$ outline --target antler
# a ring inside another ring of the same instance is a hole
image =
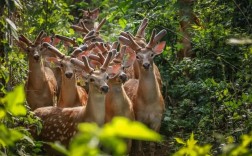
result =
[[[24,42],[17,40],[15,40],[15,42],[19,47],[25,51],[27,50],[26,44]]]
[[[85,69],[85,67],[84,63],[76,58],[72,58],[71,57],[70,62],[79,67],[83,69]]]
[[[91,31],[87,34],[85,35],[84,40],[85,41],[87,41],[96,37],[94,33],[95,33],[93,29],[92,31]]]
[[[23,35],[20,35],[19,38],[20,41],[24,42],[27,46],[31,46],[32,44],[32,42],[27,38]]]
[[[56,34],[55,37],[59,39],[70,43],[74,46],[78,46],[78,44],[76,42],[75,38],[71,38],[64,36]]]
[[[85,25],[83,21],[81,21],[81,25],[85,33],[88,33],[90,31]]]
[[[86,44],[79,47],[74,50],[70,55],[72,57],[77,57],[77,55],[84,51],[89,50],[93,48],[94,48],[95,45],[92,43],[90,45],[86,45]]]
[[[121,36],[119,37],[119,41],[126,45],[130,47],[134,50],[137,51],[141,50],[141,47],[133,40],[132,36],[128,33],[127,34],[127,38],[123,36]],[[124,35],[126,34],[124,33],[123,33]]]
[[[156,35],[156,31],[157,30],[153,29],[151,37],[149,42],[146,46],[146,48],[150,48],[149,49],[153,48],[156,44],[162,37],[166,35],[167,31],[164,29],[161,31]]]
[[[43,37],[46,35],[43,30],[42,30],[36,38],[34,42],[35,47],[36,46],[39,45]]]
[[[100,69],[101,69],[102,72],[105,72],[108,67],[109,64],[112,58],[112,52],[109,52],[103,64]]]
[[[65,57],[65,55],[61,53],[58,49],[46,42],[45,42],[41,45],[46,48],[52,52],[60,58],[61,58],[61,59]]]
[[[96,29],[97,33],[106,21],[105,17],[104,19],[101,20],[103,21],[101,21]]]
[[[91,11],[91,13],[93,13],[100,10],[98,9],[100,8],[97,8]]]
[[[113,60],[113,62],[117,63],[121,63],[122,60],[126,50],[126,46],[124,44],[123,47],[122,45],[118,54],[117,52],[117,54]]]
[[[86,32],[85,31],[82,27],[75,25],[71,25],[70,27],[76,31],[82,32]]]
[[[93,70],[90,66],[86,56],[82,56],[83,61],[85,66],[84,65],[84,69],[87,73],[91,74],[93,71]]]
[[[148,19],[146,18],[144,18],[140,26],[139,27],[139,28],[135,36],[136,37],[141,38],[139,39],[144,39],[145,37],[145,30],[148,24]]]
[[[154,42],[156,43],[163,37],[167,34],[167,31],[164,29],[158,33],[155,37]]]

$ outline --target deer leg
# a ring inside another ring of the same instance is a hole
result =
[[[154,124],[149,127],[158,133],[160,129],[161,123],[162,122],[155,122]],[[151,156],[155,156],[155,152],[156,144],[155,142],[150,142],[150,154]]]

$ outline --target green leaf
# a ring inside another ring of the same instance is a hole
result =
[[[3,147],[8,146],[10,146],[14,144],[15,141],[16,143],[16,141],[21,139],[23,136],[23,134],[18,131],[14,129],[8,129],[5,125],[1,124],[0,125],[0,145],[5,146]]]
[[[25,98],[24,87],[23,85],[19,85],[21,86],[17,86],[13,91],[8,93],[1,101],[5,104],[6,110],[13,114],[14,116],[25,115],[27,111],[24,105]]]
[[[20,1],[18,0],[14,0],[15,6],[20,9],[22,9],[22,5]]]
[[[118,21],[119,24],[122,28],[123,30],[126,26],[127,22],[124,18],[120,18]]]
[[[180,138],[175,137],[175,140],[180,144],[181,144],[185,145],[186,143]]]
[[[17,31],[17,28],[15,24],[8,18],[6,18],[6,21],[10,26],[13,30]]]
[[[115,117],[111,122],[104,125],[103,134],[104,136],[109,135],[116,136],[124,138],[129,138],[138,140],[155,141],[161,141],[162,139],[161,135],[160,135],[143,124],[139,122],[129,120],[129,119],[122,117]]]
[[[59,152],[64,155],[69,155],[68,151],[67,150],[63,145],[58,142],[52,143],[48,142],[47,144],[51,146],[51,147]]]
[[[1,108],[0,109],[0,119],[4,118],[6,114],[5,110]]]
[[[33,140],[29,137],[25,135],[25,136],[22,138],[26,140],[34,146],[35,146],[35,144]]]

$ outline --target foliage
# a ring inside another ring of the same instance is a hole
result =
[[[31,137],[30,133],[28,132],[26,127],[23,126],[28,125],[38,125],[41,129],[41,124],[37,121],[39,120],[35,118],[29,113],[27,113],[27,110],[24,104],[25,98],[24,90],[24,86],[20,85],[15,88],[12,92],[7,93],[5,97],[1,98],[0,99],[0,132],[1,130],[0,139],[0,151],[1,153],[6,155],[18,153],[20,155],[21,155],[32,152],[36,153],[35,149],[31,151],[31,149],[35,147],[35,143]]]
[[[176,153],[172,154],[175,156],[207,156],[211,155],[209,154],[211,147],[210,145],[206,145],[202,146],[197,145],[197,143],[198,141],[194,139],[194,134],[192,133],[190,137],[186,142],[184,141],[180,138],[175,138],[175,139],[178,143],[183,145],[183,147],[179,149]]]
[[[224,143],[223,142],[221,148],[220,146],[221,151],[219,155],[222,156],[230,155],[235,156],[243,156],[250,155],[252,151],[251,150],[249,146],[250,145],[252,141],[252,136],[250,132],[249,134],[247,134],[241,135],[241,143],[237,144],[238,143],[234,143],[234,138],[229,136]],[[202,156],[211,155],[210,148],[211,150],[211,145],[208,144],[206,145],[201,146],[197,144],[198,141],[194,139],[194,134],[192,133],[190,137],[187,141],[184,141],[180,138],[175,138],[176,142],[183,145],[177,152],[172,155],[177,156]]]
[[[103,155],[104,153],[115,155],[124,155],[127,150],[127,146],[125,140],[126,139],[146,140],[151,141],[161,141],[161,136],[157,133],[151,130],[141,123],[134,121],[130,121],[129,119],[121,117],[116,117],[109,123],[105,124],[102,128],[98,127],[96,123],[82,123],[78,125],[79,133],[75,136],[71,142],[70,146],[69,151],[56,144],[52,145],[57,149],[66,155],[76,155],[80,156],[84,155],[89,156]],[[102,146],[102,150],[98,147]]]
[[[78,42],[82,38],[69,28],[70,24],[77,23],[78,19],[73,18],[81,15],[77,8],[85,9],[90,8],[100,7],[101,11],[98,21],[104,18],[108,19],[106,23],[103,27],[100,34],[104,37],[106,41],[116,41],[121,31],[128,31],[135,34],[141,20],[145,17],[150,18],[146,33],[147,42],[153,28],[159,30],[166,29],[168,33],[163,39],[167,44],[166,48],[162,55],[155,59],[163,79],[163,93],[166,104],[166,109],[160,132],[170,138],[176,136],[180,136],[182,140],[192,132],[197,135],[199,142],[212,145],[211,152],[215,155],[219,154],[222,143],[216,142],[215,134],[221,134],[225,138],[232,137],[238,143],[247,141],[237,139],[243,134],[248,133],[252,130],[252,116],[251,112],[252,94],[251,86],[252,82],[251,72],[252,50],[251,44],[244,44],[236,45],[226,41],[231,38],[240,39],[251,39],[252,25],[252,16],[251,1],[225,0],[199,0],[194,2],[192,7],[195,14],[199,19],[201,26],[193,24],[189,31],[192,37],[191,41],[195,58],[186,58],[180,61],[176,57],[177,52],[183,47],[179,41],[181,34],[179,31],[179,20],[187,18],[179,16],[179,3],[175,0],[160,0],[156,1],[150,0],[139,1],[135,0],[118,1],[102,0],[95,0],[88,4],[84,2],[76,3],[72,0],[49,0],[45,1],[41,0],[35,1],[28,0],[24,1],[12,0],[8,0],[8,5],[4,7],[4,16],[0,17],[0,26],[1,32],[14,32],[17,30],[18,34],[25,34],[28,38],[33,39],[42,28],[49,35],[56,33],[71,37],[76,37]],[[1,92],[5,94],[15,86],[25,81],[27,70],[26,57],[12,46],[8,38],[1,39],[1,43],[5,46],[5,57],[0,59],[0,79],[4,79],[4,83],[0,81]],[[175,153],[178,146],[172,143],[168,154]],[[194,144],[193,148],[197,148],[201,149],[203,146]],[[10,8],[12,14],[9,14],[6,8]],[[246,149],[247,145],[241,148]],[[13,22],[5,20],[7,18]],[[12,124],[18,121],[14,120]],[[167,142],[173,142],[171,139]],[[230,151],[225,153],[230,154]]]

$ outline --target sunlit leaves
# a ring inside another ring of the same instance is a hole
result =
[[[120,117],[116,117],[109,123],[105,124],[102,128],[98,127],[96,123],[81,123],[78,127],[80,132],[74,138],[70,146],[69,154],[72,155],[83,156],[81,155],[91,156],[95,156],[104,152],[109,151],[113,153],[113,155],[124,155],[127,149],[125,139],[131,139],[151,141],[161,141],[161,136],[157,133],[149,129],[141,123],[134,121],[132,121],[126,118]],[[98,148],[100,144],[105,151],[102,151]]]
[[[120,26],[121,26],[121,27],[123,30],[126,26],[127,22],[124,18],[120,18],[118,21]]]
[[[1,124],[0,125],[0,147],[2,146],[6,147],[4,146],[11,146],[13,145],[15,141],[20,140],[23,136],[23,134],[16,130],[12,129],[8,129],[5,125]]]
[[[15,116],[21,115],[25,115],[26,113],[26,109],[24,105],[25,95],[24,90],[24,86],[22,85],[15,87],[14,91],[11,92],[7,94],[4,98],[0,99],[1,103],[4,104],[5,109]]]
[[[173,156],[210,156],[211,145],[207,145],[201,146],[197,144],[197,140],[194,139],[194,135],[193,132],[190,136],[190,137],[187,141],[183,141],[183,140],[179,138],[175,138],[175,140],[179,143],[183,145],[183,147],[179,149],[176,153],[173,154]]]
[[[142,123],[129,120],[126,118],[121,117],[117,117],[113,119],[112,122],[105,125],[104,126],[103,132],[105,136],[111,135],[112,136],[116,136],[124,138],[130,138],[140,140],[157,141],[161,141],[161,137],[159,134],[148,128],[143,124]]]

